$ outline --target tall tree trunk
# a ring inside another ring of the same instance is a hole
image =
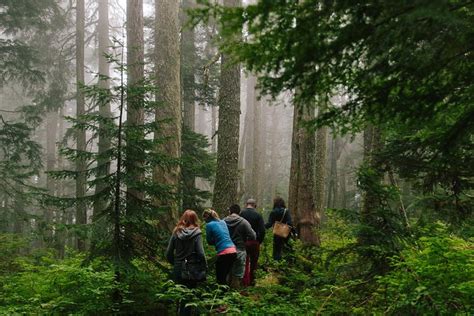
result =
[[[195,8],[195,0],[183,0],[181,15],[181,27],[182,31],[181,40],[181,73],[183,101],[183,123],[189,130],[194,131],[195,129],[195,84],[196,62],[196,55],[195,36],[194,29],[190,29],[187,23],[189,20],[187,10]]]
[[[311,107],[305,107],[302,111],[298,126],[299,155],[298,182],[297,186],[298,190],[297,210],[298,208],[298,220],[297,225],[302,243],[308,245],[315,245],[320,246],[319,233],[315,230],[319,227],[319,221],[316,216],[316,207],[314,197],[314,169],[315,147],[315,137],[314,133],[301,126],[302,122],[314,119],[314,109]]]
[[[159,146],[158,150],[166,153],[173,159],[179,159],[181,155],[181,135],[182,134],[180,72],[179,21],[179,1],[159,0],[155,0],[156,23],[155,34],[156,82],[158,90],[157,97],[158,105],[156,109],[156,120],[160,123],[160,128],[155,131],[155,137],[159,139],[166,138],[165,142]],[[178,209],[180,205],[178,197],[179,184],[180,180],[180,166],[176,162],[167,167],[157,167],[154,172],[154,181],[158,183],[171,186],[173,193],[177,195],[173,198],[165,199],[157,197],[156,204],[167,209],[161,222],[162,227],[172,230],[178,217]]]
[[[240,153],[244,155],[243,159],[242,157],[244,170],[243,172],[244,178],[243,184],[244,199],[252,198],[256,198],[254,194],[254,183],[252,175],[253,171],[254,152],[255,148],[254,144],[255,136],[254,138],[255,131],[254,127],[255,119],[254,121],[255,105],[255,93],[256,77],[250,74],[246,78],[247,85],[246,86],[246,109],[244,121],[244,136],[243,141],[244,153]]]
[[[315,208],[316,212],[315,216],[315,228],[319,231],[320,222],[323,215],[325,204],[325,190],[327,151],[327,137],[328,131],[327,127],[322,127],[316,131],[316,139],[315,162],[315,185],[314,190]]]
[[[46,159],[46,171],[54,171],[56,166],[56,140],[58,121],[58,113],[57,109],[49,111],[46,118],[47,132],[47,142],[46,146],[47,150]],[[45,235],[45,239],[47,244],[51,244],[53,240],[53,231],[52,229],[54,213],[54,208],[49,206],[44,208]],[[51,175],[47,174],[47,183],[46,187],[49,195],[54,196],[56,195],[56,183],[55,179],[51,177]]]
[[[195,92],[196,54],[196,50],[194,29],[192,29],[187,25],[189,18],[187,10],[194,8],[195,4],[195,0],[183,0],[181,11],[181,59],[180,63],[181,73],[181,82],[183,111],[183,127],[189,131],[195,132],[195,117],[196,113],[195,102],[196,96]],[[189,173],[185,178],[185,174],[183,171],[183,182],[184,188],[181,190],[190,192],[195,189],[196,184],[196,180],[194,176],[190,176]]]
[[[272,122],[270,132],[271,141],[270,142],[270,176],[269,193],[271,200],[277,195],[276,184],[278,174],[277,172],[278,168],[277,163],[277,157],[276,159],[277,152],[276,148],[277,144],[277,139],[279,138],[278,121],[276,106],[273,106],[272,110],[271,119],[270,121]]]
[[[245,179],[245,169],[244,160],[246,148],[245,143],[246,145],[246,140],[248,132],[247,126],[246,122],[249,115],[247,109],[245,109],[244,124],[242,129],[242,133],[239,140],[239,148],[238,153],[239,151],[238,166],[239,173],[238,188],[238,195],[237,200],[240,201],[244,196],[246,188],[244,183]],[[243,79],[241,85],[245,85],[245,81]]]
[[[364,164],[375,172],[373,181],[382,182],[383,178],[383,172],[380,167],[380,163],[376,160],[375,153],[381,149],[382,143],[380,130],[371,124],[364,129]],[[379,206],[377,194],[369,190],[364,192],[362,196],[362,205],[360,217],[361,217],[361,223],[367,226],[377,227],[378,226],[376,213]],[[360,236],[359,242],[366,245],[371,244],[370,236]]]
[[[127,215],[131,215],[140,208],[140,202],[144,196],[140,189],[137,188],[144,178],[142,167],[143,161],[142,159],[143,155],[141,148],[135,145],[140,139],[144,137],[142,129],[144,122],[143,92],[141,88],[144,78],[144,39],[143,0],[127,0],[127,102],[127,118],[125,131],[126,155],[124,162],[125,169],[130,180],[127,185],[126,200],[126,209]]]
[[[105,55],[109,54],[109,48],[110,44],[109,39],[109,19],[108,0],[100,0],[99,4],[98,39],[99,37],[99,80],[98,84],[100,89],[103,91],[103,95],[107,97],[110,86],[109,79],[110,74],[108,61]],[[110,166],[110,160],[104,156],[110,148],[110,138],[102,133],[99,133],[98,144],[98,149],[99,157],[97,161],[98,167],[97,178],[104,178],[109,174]],[[104,197],[102,196],[94,201],[93,220],[101,212],[107,208],[109,201]],[[107,118],[111,118],[110,105],[106,97],[99,99],[99,113],[101,117]],[[105,183],[97,183],[95,190],[95,195],[102,193],[106,188]],[[104,131],[106,126],[102,121],[99,125],[99,130]]]
[[[85,99],[80,86],[84,84],[84,39],[85,11],[84,0],[77,0],[76,7],[76,72],[77,94],[77,101],[76,116],[80,121],[80,117],[85,114]],[[84,159],[78,158],[76,164],[76,170],[78,173],[76,180],[76,198],[78,199],[76,207],[76,224],[80,226],[85,226],[87,223],[87,208],[84,199],[86,192],[86,162]],[[86,131],[77,129],[76,132],[77,149],[79,153],[86,151]],[[86,247],[86,240],[84,232],[80,229],[79,230],[76,246],[79,251],[85,251]]]
[[[292,211],[293,217],[293,222],[297,224],[299,220],[298,199],[298,191],[299,173],[298,171],[300,163],[299,146],[298,136],[299,113],[298,108],[295,103],[293,107],[292,139],[291,142],[291,155],[290,172],[288,196],[288,208]]]
[[[260,114],[259,125],[260,135],[259,144],[260,142],[259,149],[260,153],[259,158],[259,171],[257,175],[259,178],[257,194],[257,202],[258,200],[263,207],[264,204],[264,194],[266,189],[267,169],[266,167],[268,158],[267,155],[267,127],[266,123],[267,119],[267,115],[269,104],[268,97],[264,97],[262,102],[260,102]]]
[[[213,205],[218,212],[222,212],[232,204],[237,203],[238,169],[238,151],[240,115],[240,65],[231,63],[230,58],[227,54],[221,54],[221,65],[220,86],[218,102],[219,110],[218,138],[217,165],[216,179],[213,198]],[[241,0],[224,0],[223,5],[229,7],[237,7],[241,6]]]
[[[302,241],[306,245],[320,245],[319,235],[317,231],[319,224],[315,200],[314,166],[315,152],[315,134],[302,126],[302,122],[314,119],[314,109],[310,106],[300,109],[295,105],[293,124],[292,154],[289,195],[289,205],[295,215],[295,219],[296,227]]]
[[[60,224],[62,227],[56,231],[55,238],[55,243],[59,258],[64,258],[65,252],[65,247],[67,236],[65,226],[67,223],[66,218],[66,214],[70,214],[70,210],[61,210],[56,213],[56,222]],[[56,139],[57,138],[60,142],[64,136],[64,105],[62,105],[59,110],[59,118],[57,135]],[[65,185],[64,180],[59,180],[56,182],[57,188],[57,197],[65,197]],[[58,170],[64,170],[64,160],[62,155],[57,155],[57,162]]]
[[[262,203],[259,199],[259,192],[261,179],[259,178],[261,167],[260,163],[261,149],[261,131],[262,133],[261,124],[261,104],[258,91],[254,90],[253,97],[253,104],[252,125],[253,129],[252,154],[252,164],[250,169],[251,171],[251,189],[250,191],[251,197],[257,200],[257,203]],[[256,82],[256,78],[252,75],[254,83]],[[255,83],[253,87],[255,90]]]

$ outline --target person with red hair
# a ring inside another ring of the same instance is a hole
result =
[[[202,233],[199,227],[199,220],[197,214],[192,210],[186,210],[181,217],[173,231],[166,252],[166,258],[173,266],[173,277],[176,282],[187,286],[194,287],[198,281],[202,281],[205,277],[206,261],[202,239]]]

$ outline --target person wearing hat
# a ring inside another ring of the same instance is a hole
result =
[[[257,212],[256,208],[257,206],[256,200],[251,198],[246,201],[246,205],[244,210],[240,214],[240,216],[247,220],[256,234],[256,240],[250,240],[246,241],[245,246],[247,255],[246,262],[246,267],[244,276],[243,283],[246,286],[255,284],[255,271],[258,266],[258,260],[260,252],[260,245],[263,241],[265,236],[265,227],[263,218],[261,214]]]

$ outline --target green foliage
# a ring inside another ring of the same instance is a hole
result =
[[[48,257],[43,257],[36,265],[26,258],[17,258],[16,262],[22,268],[17,274],[1,278],[0,301],[0,314],[28,313],[61,313],[80,312],[86,314],[91,314],[95,312],[112,312],[110,300],[112,292],[115,288],[113,269],[97,270],[90,266],[86,267],[82,266],[83,257],[77,257],[58,262]]]
[[[30,181],[33,176],[37,175],[42,167],[41,152],[41,146],[36,142],[31,140],[35,130],[26,123],[21,121],[11,122],[5,120],[0,113],[0,196],[8,197],[0,208],[0,231],[4,231],[4,226],[7,226],[9,219],[22,222],[30,217],[24,209],[24,205],[31,201],[35,194],[39,194],[39,190],[31,185]]]
[[[453,235],[445,225],[439,224],[413,228],[419,237],[412,243],[406,243],[399,255],[390,258],[390,271],[384,275],[376,278],[366,278],[367,259],[356,252],[343,252],[351,244],[341,243],[337,236],[344,235],[348,243],[355,240],[355,234],[348,233],[354,224],[353,217],[334,211],[321,232],[324,242],[322,248],[306,248],[299,242],[292,242],[292,249],[284,261],[276,262],[271,259],[271,235],[267,236],[262,248],[256,286],[237,291],[228,290],[215,284],[212,270],[206,282],[195,289],[186,288],[171,281],[166,270],[148,260],[138,259],[133,260],[132,269],[126,270],[119,286],[114,279],[114,269],[109,260],[96,259],[84,265],[84,257],[70,254],[70,258],[63,260],[54,259],[51,253],[44,252],[24,257],[17,250],[24,242],[11,236],[1,236],[0,253],[8,258],[0,273],[0,314],[25,313],[95,314],[99,313],[150,314],[174,314],[181,300],[202,314],[213,314],[221,305],[226,305],[230,314],[257,315],[269,314],[284,315],[329,314],[457,314],[471,314],[474,310],[472,304],[474,292],[473,283],[473,242]],[[118,305],[113,295],[118,292],[123,299]],[[207,252],[208,257],[214,256],[214,252]]]
[[[2,105],[0,112],[0,148],[4,151],[0,155],[0,195],[2,199],[0,231],[6,230],[10,225],[10,230],[21,231],[31,218],[35,218],[39,223],[39,232],[45,227],[41,217],[33,214],[31,210],[41,191],[37,186],[43,160],[41,142],[36,139],[45,112],[56,110],[64,104],[68,90],[67,83],[68,68],[63,60],[66,42],[60,43],[65,26],[65,18],[69,12],[59,7],[57,2],[49,0],[32,1],[28,0],[19,1],[0,1],[0,28],[6,37],[0,40],[0,82]],[[21,94],[16,91],[21,83]]]
[[[27,244],[26,240],[17,235],[13,234],[0,234],[0,255],[2,259],[0,262],[0,277],[7,274],[18,271],[20,267],[19,266],[18,262],[15,261],[19,254],[19,249],[24,248]]]
[[[285,90],[298,91],[295,101],[297,105],[312,104],[315,98],[328,95],[342,94],[347,96],[347,102],[330,107],[312,123],[317,126],[324,124],[342,132],[359,131],[369,122],[384,127],[387,136],[383,157],[403,176],[413,179],[426,190],[433,190],[440,186],[453,196],[465,200],[454,209],[462,219],[471,215],[473,208],[472,190],[473,184],[473,139],[474,123],[473,93],[474,81],[472,75],[474,64],[471,41],[473,34],[474,6],[471,1],[444,0],[440,1],[329,1],[311,0],[302,2],[261,0],[255,4],[240,8],[226,8],[209,1],[201,1],[204,5],[195,11],[194,22],[216,18],[220,25],[221,49],[233,56],[235,61],[243,63],[250,71],[259,75],[259,83],[263,91],[276,95]],[[243,28],[247,36],[241,40]]]
[[[103,117],[97,108],[97,104],[108,104],[112,107],[118,107],[119,111],[125,112],[125,100],[128,100],[128,110],[134,109],[143,111],[145,116],[150,116],[159,105],[151,97],[158,92],[150,80],[146,79],[132,87],[128,86],[122,81],[108,89],[95,85],[81,87],[88,102],[94,105],[93,110],[77,118],[66,117],[72,124],[72,131],[88,131],[92,136],[89,142],[101,136],[110,141],[110,147],[106,151],[90,150],[82,151],[64,146],[60,148],[60,154],[72,162],[82,161],[89,167],[84,171],[88,187],[101,189],[92,194],[79,198],[45,196],[45,205],[51,205],[63,209],[71,208],[81,201],[90,206],[98,202],[102,207],[94,210],[92,225],[75,226],[76,233],[93,237],[90,258],[105,256],[114,259],[116,264],[123,267],[131,264],[132,259],[143,256],[154,257],[160,240],[157,223],[165,209],[153,205],[153,199],[159,197],[163,201],[177,198],[173,187],[157,183],[152,178],[153,170],[158,167],[163,168],[180,163],[175,159],[170,158],[168,154],[157,149],[166,139],[153,137],[154,132],[167,120],[155,121],[146,120],[143,124],[135,125],[124,121],[120,127],[115,123],[122,116]],[[122,43],[116,42],[115,54],[107,56],[110,63],[123,74],[127,67],[120,61],[120,50]],[[48,173],[57,179],[76,179],[82,172],[77,170],[61,170]],[[104,169],[108,170],[114,164],[117,168],[104,173]],[[139,95],[140,102],[134,102]]]
[[[193,132],[184,127],[182,141],[182,166],[183,208],[186,209],[192,209],[198,211],[203,211],[202,203],[211,198],[210,192],[199,189],[195,187],[195,178],[201,178],[207,180],[211,180],[215,173],[215,157],[207,151],[209,144],[207,138],[203,135]]]
[[[382,272],[388,268],[387,260],[398,253],[402,248],[408,234],[407,225],[404,221],[403,216],[396,209],[394,202],[400,193],[392,186],[381,184],[381,176],[379,171],[374,168],[364,166],[359,169],[358,176],[358,186],[365,195],[364,200],[364,204],[360,213],[360,225],[357,226],[357,234],[359,245],[357,250],[359,254],[374,264],[372,271]]]
[[[59,9],[57,2],[52,0],[25,0],[17,1],[1,0],[0,5],[2,11],[0,14],[0,27],[4,33],[18,38],[9,39],[0,39],[0,87],[12,80],[20,82],[25,86],[30,86],[32,82],[37,82],[43,80],[43,74],[40,68],[39,59],[39,53],[34,46],[29,41],[27,34],[30,32],[36,32],[41,33],[52,28],[52,25],[57,24],[61,18],[58,13]]]
[[[473,243],[447,233],[445,225],[435,224],[427,228],[426,235],[419,239],[416,246],[407,248],[398,256],[392,258],[393,271],[377,280],[378,288],[374,296],[374,303],[375,309],[381,312],[393,314],[471,314],[474,308],[474,256]]]

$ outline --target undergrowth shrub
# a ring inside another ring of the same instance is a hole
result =
[[[87,314],[97,312],[112,312],[113,308],[110,303],[111,294],[116,288],[112,268],[96,269],[97,262],[89,266],[81,266],[84,257],[78,256],[61,261],[56,262],[49,258],[44,258],[41,264],[34,264],[23,258],[17,258],[16,263],[22,268],[19,272],[2,277],[0,281],[0,314],[29,313],[82,313]]]
[[[474,242],[448,234],[444,225],[440,224],[432,227],[426,235],[419,238],[416,246],[405,249],[399,256],[392,258],[392,264],[393,268],[391,272],[378,278],[377,282],[378,286],[373,304],[378,307],[374,309],[384,313],[397,314],[472,314],[474,310]]]
[[[267,234],[261,251],[260,268],[257,272],[257,286],[234,291],[215,284],[213,259],[209,260],[208,280],[195,289],[186,288],[171,281],[169,273],[170,266],[161,261],[133,260],[133,266],[123,273],[120,285],[115,282],[113,267],[108,261],[97,259],[87,263],[82,255],[70,254],[69,258],[62,260],[55,259],[53,254],[46,251],[26,256],[13,249],[21,244],[21,240],[4,238],[5,243],[0,245],[0,253],[9,256],[0,264],[0,314],[79,314],[83,315],[118,314],[175,315],[180,302],[186,302],[202,315],[214,314],[219,306],[225,305],[229,314],[256,315],[326,315],[353,314],[362,315],[373,314],[402,315],[425,314],[474,314],[474,246],[472,237],[455,235],[452,227],[439,224],[428,226],[412,226],[413,239],[406,243],[398,255],[389,258],[390,268],[386,274],[373,276],[367,273],[371,266],[358,251],[353,221],[341,212],[334,210],[321,231],[323,245],[319,248],[303,246],[299,241],[292,240],[283,261],[273,261],[272,256],[272,233]],[[215,251],[206,247],[207,258],[215,258]],[[120,292],[121,304],[117,305],[113,298],[116,292]]]

